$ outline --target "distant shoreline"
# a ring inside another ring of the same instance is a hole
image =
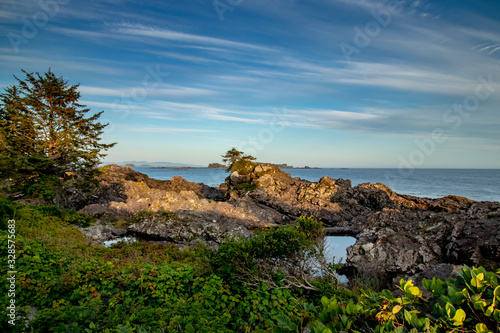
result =
[[[139,167],[145,167],[151,169],[155,169],[174,170],[178,170],[199,169],[225,169],[225,167],[216,167],[218,168],[212,167],[188,167],[190,166],[182,167],[164,167],[144,166],[133,166],[130,168]],[[323,169],[325,168],[313,167],[286,167],[284,168],[279,168],[282,169],[307,169],[305,170],[314,169]],[[349,168],[338,168],[345,170]]]
[[[116,164],[121,166],[133,168],[146,168],[153,169],[176,170],[199,169],[224,169],[228,168],[224,165],[218,164],[211,164],[207,167],[199,166],[181,166],[183,165],[175,166],[157,166],[146,164],[137,165],[128,163],[126,164]],[[284,164],[274,164],[280,169],[326,169],[319,167],[309,167],[311,166],[297,167],[291,166]],[[337,168],[345,170],[349,168]],[[261,164],[266,164],[264,163],[258,163]]]

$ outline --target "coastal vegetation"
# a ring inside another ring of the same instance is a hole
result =
[[[308,326],[314,332],[499,332],[500,272],[488,272],[481,268],[463,268],[456,279],[444,281],[436,279],[424,280],[424,288],[418,288],[410,281],[402,280],[396,292],[372,290],[362,283],[346,288],[332,278],[319,277],[310,281],[306,289],[303,283],[307,281],[287,267],[301,268],[299,263],[317,248],[322,224],[308,218],[300,218],[294,225],[260,232],[252,239],[229,239],[215,251],[200,245],[197,249],[180,251],[177,247],[146,242],[119,243],[110,247],[90,246],[76,226],[92,224],[92,219],[76,212],[65,212],[55,207],[25,205],[2,199],[0,206],[2,225],[9,219],[16,220],[16,241],[17,263],[16,298],[17,314],[16,325],[9,325],[7,285],[2,283],[0,331],[6,332],[301,332]],[[0,241],[2,249],[7,249],[8,233],[2,226]],[[8,275],[5,261],[0,268],[2,276]]]
[[[79,211],[65,210],[55,205],[63,187],[90,189],[98,184],[97,174],[109,172],[113,167],[96,168],[103,153],[115,144],[101,144],[100,137],[106,125],[98,122],[101,113],[89,115],[91,111],[78,103],[77,85],[71,85],[50,71],[42,75],[24,72],[27,77],[1,95],[0,120],[0,179],[0,241],[2,252],[1,276],[6,277],[0,288],[0,332],[149,332],[303,332],[307,329],[314,333],[347,332],[472,332],[500,332],[500,269],[486,271],[483,267],[462,267],[456,278],[423,280],[421,288],[412,280],[402,279],[393,291],[383,290],[371,281],[360,279],[351,281],[348,286],[339,283],[336,272],[341,264],[325,261],[323,251],[325,229],[322,222],[310,216],[301,216],[284,224],[275,224],[253,230],[250,236],[227,236],[215,246],[203,241],[182,249],[172,242],[137,241],[129,243],[124,241],[107,247],[95,244],[81,232],[83,228],[97,224],[97,219]],[[250,176],[255,173],[268,179],[279,171],[275,166],[256,165],[255,158],[233,148],[222,157],[226,168],[232,172],[228,183],[242,193],[252,192],[257,185]],[[143,210],[128,217],[128,221],[140,222],[157,213],[165,221],[176,220],[177,211],[157,211]],[[217,200],[199,199],[193,189],[189,200],[211,206]],[[375,189],[365,189],[367,205],[375,205]],[[338,184],[332,179],[323,178],[321,186],[332,191]],[[103,219],[103,223],[128,223],[123,220]],[[142,189],[148,188],[143,181],[131,182]],[[200,193],[213,191],[198,184]],[[187,194],[181,187],[182,180],[177,179],[180,193]],[[119,183],[125,183],[121,174],[115,173]],[[159,182],[143,177],[152,186]],[[302,197],[309,198],[313,195],[305,190]]]
[[[23,72],[25,76],[24,80],[14,76],[18,83],[7,87],[0,97],[0,177],[4,179],[3,190],[20,195],[37,195],[44,199],[53,198],[55,194],[52,189],[64,183],[72,183],[82,188],[91,186],[98,171],[97,166],[106,151],[116,143],[105,144],[100,141],[106,125],[99,122],[102,112],[95,113],[78,102],[80,95],[78,91],[79,85],[72,85],[62,78],[56,76],[50,69],[44,74]]]
[[[256,158],[250,155],[245,155],[245,153],[241,151],[239,151],[235,148],[233,146],[233,148],[227,151],[222,157],[223,162],[226,164],[226,171],[234,171],[232,169],[235,164],[235,163],[239,163],[239,165],[251,165]]]

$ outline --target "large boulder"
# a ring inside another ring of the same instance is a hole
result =
[[[223,242],[226,236],[230,235],[233,236],[250,237],[252,234],[247,228],[236,220],[231,220],[227,219],[222,222],[220,217],[217,212],[202,213],[195,211],[179,210],[174,213],[170,212],[162,212],[154,214],[143,214],[135,218],[136,221],[128,227],[128,231],[144,239],[164,240],[179,243],[188,242],[197,239],[219,243]]]

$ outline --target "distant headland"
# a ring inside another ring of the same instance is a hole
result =
[[[135,167],[157,169],[183,170],[192,169],[204,168],[215,169],[227,169],[227,166],[221,163],[213,162],[215,163],[209,163],[208,166],[196,165],[185,163],[161,162],[134,161],[125,161],[123,162],[109,163],[111,164],[115,164],[126,167],[135,168]],[[323,169],[318,167],[305,166],[301,167],[294,167],[293,165],[289,165],[285,163],[280,164],[275,164],[278,168],[283,169]],[[257,162],[257,164],[267,164],[269,163],[263,162]]]

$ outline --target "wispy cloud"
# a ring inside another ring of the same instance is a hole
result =
[[[199,133],[214,132],[218,132],[214,130],[199,129],[185,128],[173,128],[151,127],[138,127],[140,128],[135,128],[131,131],[137,132],[150,133]]]
[[[22,1],[12,0],[2,0],[2,7],[0,10],[0,18],[2,23],[13,22],[21,22],[22,17],[27,17],[29,12],[31,13],[30,17],[38,11],[41,11],[41,7],[37,6],[37,1],[31,0]]]
[[[80,86],[79,90],[81,94],[99,96],[119,97],[130,96],[134,94],[133,89],[144,89],[148,97],[156,97],[160,96],[165,97],[185,97],[214,95],[218,92],[211,90],[198,88],[178,86],[172,86],[169,88],[148,88],[150,87],[143,88],[142,86],[136,87],[114,88],[107,88],[88,86]]]
[[[251,124],[263,124],[265,120],[261,119],[247,118],[235,116],[234,114],[238,114],[238,111],[227,110],[225,109],[196,104],[186,103],[179,103],[164,101],[156,101],[150,104],[154,111],[149,111],[142,114],[145,116],[155,119],[172,119],[174,118],[179,119],[179,117],[175,117],[172,115],[181,115],[182,118],[188,118],[212,120],[239,122]]]
[[[317,109],[287,109],[287,118],[291,126],[304,127],[319,127],[333,129],[338,129],[348,131],[366,130],[368,127],[373,129],[376,123],[384,118],[384,116],[374,112],[370,113],[349,111]]]
[[[80,104],[85,105],[91,107],[102,108],[110,110],[113,109],[121,109],[125,110],[139,109],[139,107],[134,105],[118,103],[113,103],[103,102],[88,100],[80,100]]]
[[[296,59],[291,59],[280,64],[289,68],[288,71],[299,71],[297,74],[303,79],[308,78],[323,82],[340,83],[362,86],[369,86],[389,88],[396,90],[403,90],[413,92],[424,92],[436,94],[441,94],[462,95],[470,92],[477,84],[477,76],[472,77],[466,77],[456,74],[452,74],[447,71],[431,70],[417,64],[397,64],[366,62],[357,62],[345,63],[343,67],[338,67],[314,64]]]
[[[123,36],[117,35],[113,35],[104,31],[100,31],[80,29],[71,28],[56,26],[58,27],[49,27],[46,29],[56,32],[56,33],[66,35],[75,38],[80,38],[98,40],[102,41],[103,39],[107,40],[112,39],[123,39]]]
[[[177,59],[182,61],[194,63],[215,63],[220,64],[224,62],[211,58],[207,57],[203,57],[172,52],[151,52],[151,53],[169,58],[173,59]]]
[[[150,27],[139,24],[131,25],[133,24],[123,24],[117,26],[114,28],[116,32],[126,35],[131,35],[161,39],[192,44],[197,44],[219,46],[238,49],[249,50],[255,50],[264,52],[275,51],[269,47],[246,43],[238,42],[230,40],[206,36],[174,31],[155,27]]]
[[[445,116],[452,108],[452,104],[444,104],[442,105],[435,105],[399,108],[389,106],[384,108],[364,107],[354,111],[327,110],[321,109],[288,109],[289,125],[295,127],[314,127],[354,133],[365,133],[377,135],[390,136],[408,139],[415,138],[428,138],[434,129],[439,128],[449,136],[455,136],[485,139],[494,136],[495,127],[483,122],[492,117],[484,118],[488,110],[477,111],[475,116],[463,120],[465,129],[459,131],[454,128],[455,123],[450,121],[450,115]]]
[[[470,49],[475,50],[479,53],[486,53],[487,55],[491,55],[495,53],[500,50],[500,41],[488,41],[483,43],[482,43],[475,46]]]
[[[80,86],[78,90],[81,94],[86,95],[91,95],[117,97],[124,95],[128,92],[130,92],[130,88],[121,89],[111,88],[96,87],[88,86]]]
[[[337,3],[342,3],[343,5],[350,6],[360,7],[366,10],[378,9],[379,8],[383,6],[383,3],[379,0],[329,0],[329,2],[339,4]]]
[[[147,44],[156,47],[166,46],[170,48],[173,46],[180,50],[196,50],[200,52],[204,52],[212,56],[199,56],[190,54],[166,51],[155,51],[149,50],[148,52],[158,55],[193,62],[215,63],[220,62],[220,59],[233,59],[238,55],[240,62],[242,53],[245,59],[250,59],[259,55],[268,56],[271,54],[279,54],[280,50],[270,46],[240,42],[232,40],[188,33],[161,28],[153,26],[147,26],[140,24],[129,24],[124,23],[100,26],[100,30],[93,29],[78,29],[63,27],[48,27],[51,31],[75,38],[83,38],[91,41],[97,44],[104,44],[108,41],[112,41],[143,44]],[[213,54],[218,54],[216,59]],[[165,41],[164,45],[159,41]]]
[[[56,59],[58,58],[50,52],[35,50],[30,51],[30,56],[16,55],[12,55],[13,51],[7,49],[6,54],[0,54],[0,61],[4,67],[8,67],[20,72],[20,68],[42,72],[46,71],[49,67],[56,71],[79,71],[87,73],[97,73],[101,75],[120,76],[127,76],[133,71],[122,66],[119,61],[111,61],[107,59],[81,58],[77,56],[73,57],[69,60]],[[67,77],[74,84],[73,78]]]

